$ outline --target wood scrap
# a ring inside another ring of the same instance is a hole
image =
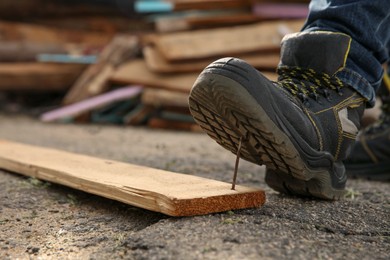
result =
[[[0,17],[12,19],[19,18],[28,18],[32,16],[37,17],[54,17],[75,16],[98,15],[116,15],[120,14],[117,5],[116,6],[117,1],[104,1],[104,4],[93,4],[93,1],[78,1],[56,0],[24,0],[10,1],[4,0],[0,2]]]
[[[144,90],[141,100],[143,104],[156,107],[167,106],[188,107],[188,94],[179,92],[169,91],[161,89],[153,89],[149,88]]]
[[[234,9],[248,7],[251,5],[251,1],[247,0],[213,0],[209,1],[199,0],[169,0],[169,2],[172,2],[174,7],[173,10],[177,11],[181,10],[198,9],[196,10],[217,9]]]
[[[140,32],[153,31],[153,25],[149,22],[144,19],[140,19],[140,17],[128,16],[110,16],[96,15],[86,16],[84,15],[79,17],[77,16],[51,17],[41,18],[43,17],[32,17],[28,19],[30,23],[53,27],[61,29],[84,31],[106,33],[110,35],[114,35],[118,33]]]
[[[63,103],[66,104],[71,104],[82,100],[102,93],[107,90],[108,86],[107,81],[118,66],[123,62],[137,55],[138,51],[138,40],[136,37],[127,35],[117,35],[104,49],[100,55],[97,62],[89,67],[72,87],[65,97]]]
[[[214,58],[207,58],[200,60],[191,60],[175,62],[170,62],[164,58],[156,48],[152,45],[148,45],[143,48],[143,52],[145,60],[147,64],[148,68],[154,72],[161,73],[168,73],[191,72],[200,72],[208,65],[216,59]],[[256,68],[260,70],[266,70],[275,71],[280,59],[280,55],[277,53],[254,53],[252,54],[238,54],[237,57],[244,60]]]
[[[235,14],[223,15],[207,17],[190,17],[185,20],[187,24],[189,29],[211,28],[221,26],[234,26],[244,24],[249,24],[261,21],[263,17],[253,15],[253,14],[243,13],[245,14]]]
[[[156,20],[155,23],[155,30],[160,33],[166,33],[183,31],[190,30],[191,28],[187,21],[184,19],[166,17],[168,18],[161,18]]]
[[[8,22],[0,21],[0,40],[5,41],[25,41],[37,43],[52,44],[71,44],[69,43],[78,44],[84,44],[90,46],[101,47],[108,43],[113,36],[107,33],[85,32],[86,31],[69,30],[59,29],[37,25],[25,24],[24,23]]]
[[[231,190],[231,184],[189,175],[176,173],[104,159],[101,159],[83,155],[1,140],[0,145],[0,168],[21,174],[67,186],[87,192],[123,202],[131,205],[173,216],[189,216],[206,214],[236,209],[258,207],[265,203],[265,194],[262,190],[240,186],[236,186],[236,190]]]
[[[264,22],[252,25],[238,26],[229,28],[201,30],[192,32],[182,32],[160,35],[155,38],[155,44],[157,48],[165,58],[170,61],[189,60],[193,60],[213,57],[226,56],[234,56],[238,54],[257,52],[278,52],[280,48],[280,42],[283,36],[288,33],[299,31],[303,25],[304,21],[300,20],[286,22],[280,21]]]
[[[82,73],[86,66],[82,64],[63,64],[41,63],[33,62],[27,63],[12,62],[14,63],[0,63],[0,91],[36,91],[40,92],[44,91],[48,92],[55,91],[66,91]]]
[[[67,48],[62,44],[54,44],[40,43],[21,41],[1,41],[0,48],[0,62],[18,62],[35,61],[38,54],[43,53],[54,53],[58,54],[63,53],[67,53]]]
[[[180,92],[185,93],[189,93],[193,85],[199,74],[200,73],[189,73],[173,75],[167,74],[159,74],[151,72],[147,67],[145,61],[142,59],[137,59],[127,62],[122,65],[111,75],[110,80],[112,83],[119,84],[132,84],[141,85],[145,87],[149,87],[158,88]]]
[[[250,12],[246,10],[229,10],[225,11],[217,10],[212,11],[189,12],[176,16],[167,16],[157,17],[154,21],[156,30],[161,33],[175,32],[189,30],[205,28],[212,28],[224,26],[235,26],[237,25],[254,23],[263,20],[261,17],[254,15]]]
[[[154,73],[147,68],[146,62],[142,59],[137,59],[125,63],[121,66],[114,72],[110,78],[110,82],[117,84],[130,84],[141,85],[147,87],[169,90],[184,93],[189,93],[199,74],[199,73],[166,74]],[[275,81],[277,77],[276,73],[266,72],[261,72],[268,78]]]

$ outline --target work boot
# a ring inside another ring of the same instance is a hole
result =
[[[344,67],[351,40],[349,36],[340,33],[322,32],[305,32],[286,36],[282,42],[281,60],[278,70],[279,78],[277,82],[270,81],[250,65],[236,58],[226,58],[215,61],[204,69],[193,86],[189,99],[190,110],[197,123],[205,130],[207,134],[223,147],[236,154],[241,140],[241,148],[240,157],[254,163],[267,166],[266,181],[269,186],[280,192],[330,199],[337,199],[344,195],[346,179],[345,169],[342,161],[346,158],[354,141],[360,127],[360,121],[365,105],[365,99],[335,76]]]
[[[390,82],[387,82],[388,86],[384,83],[381,87],[379,95],[382,100],[382,113],[379,119],[379,121],[365,129],[358,135],[358,141],[353,148],[350,157],[345,162],[346,169],[349,176],[357,178],[364,178],[374,180],[390,180],[390,95],[389,91],[390,87]]]

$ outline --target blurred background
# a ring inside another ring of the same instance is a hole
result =
[[[200,131],[190,115],[187,105],[187,97],[195,80],[204,67],[216,59],[234,55],[247,61],[271,78],[276,79],[275,70],[279,60],[280,41],[285,34],[299,31],[307,14],[309,0],[250,1],[222,0],[205,1],[197,0],[176,0],[168,1],[146,0],[1,0],[0,5],[0,112],[8,115],[25,114],[46,122],[115,124],[122,125],[136,125],[190,131]]]

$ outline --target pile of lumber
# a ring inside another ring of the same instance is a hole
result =
[[[57,15],[57,19],[48,18],[40,13],[28,23],[17,21],[0,21],[0,54],[0,91],[23,91],[58,92],[63,93],[63,100],[54,109],[50,109],[40,116],[43,121],[110,123],[132,125],[147,125],[154,128],[165,128],[199,131],[189,112],[187,103],[188,95],[192,86],[202,69],[218,58],[232,56],[244,59],[272,79],[276,79],[275,70],[279,61],[280,41],[284,35],[301,30],[307,11],[307,1],[279,1],[252,1],[222,0],[204,1],[196,0],[146,1],[117,1],[117,8],[124,10],[120,3],[134,3],[125,11],[134,13],[136,18],[125,18],[110,20],[115,8],[102,9],[99,5],[89,10],[91,15],[86,18],[76,15],[76,21],[84,21],[78,29],[68,24],[69,18],[65,7],[60,15],[51,8],[50,0],[34,0],[46,7],[50,17]],[[75,9],[76,13],[91,1],[80,2]],[[21,1],[26,5],[25,9],[33,8],[28,1]],[[55,21],[56,26],[49,26],[50,21]],[[0,15],[5,6],[0,4]],[[129,27],[123,26],[128,21]]]

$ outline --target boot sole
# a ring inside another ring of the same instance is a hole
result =
[[[189,108],[195,120],[207,134],[219,144],[233,153],[237,153],[240,138],[244,137],[240,157],[256,164],[267,166],[266,181],[269,186],[277,191],[289,194],[300,195],[332,200],[339,199],[345,194],[345,190],[333,189],[329,169],[310,169],[306,164],[288,136],[271,120],[263,109],[241,84],[227,77],[212,73],[202,73],[192,89],[189,99]]]

